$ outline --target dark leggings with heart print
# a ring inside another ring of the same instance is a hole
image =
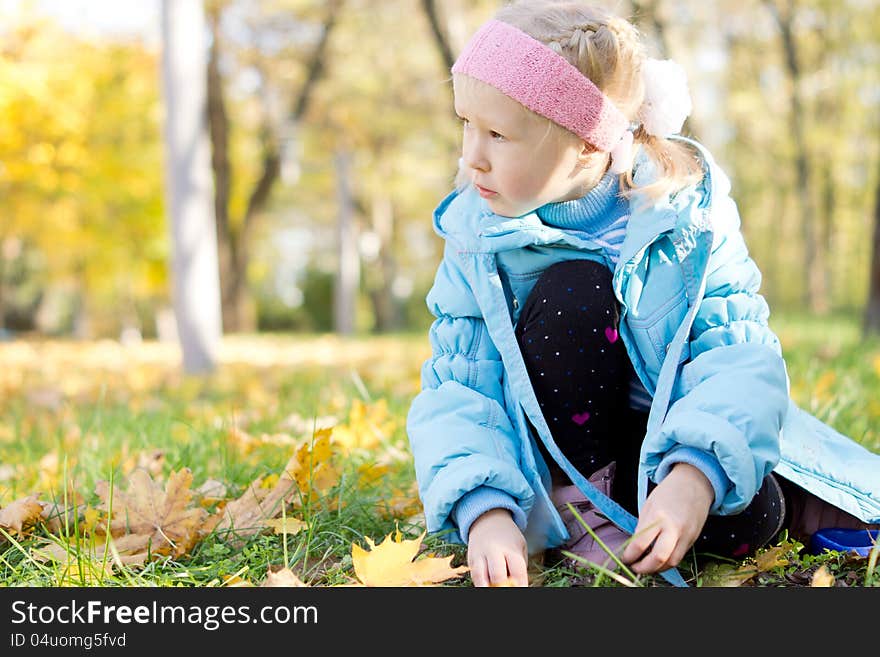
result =
[[[619,308],[612,290],[611,271],[603,264],[588,260],[569,260],[550,266],[538,279],[522,308],[515,331],[541,409],[560,451],[587,477],[613,460],[617,463],[612,497],[633,513],[637,512],[636,483],[639,448],[646,431],[647,413],[631,409],[629,403],[630,383],[634,375],[631,363],[618,331]],[[769,475],[751,504],[741,513],[729,516],[710,516],[695,544],[697,551],[728,556],[741,556],[769,542],[780,530],[784,513],[784,502],[777,482]],[[556,481],[563,484],[568,482],[538,440],[541,451]]]

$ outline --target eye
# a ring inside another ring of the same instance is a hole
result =
[[[455,116],[458,120],[462,125],[462,126],[466,127],[470,124],[469,123],[468,119],[465,118],[458,115]]]
[[[504,140],[504,136],[499,133],[495,131],[490,131],[490,136],[494,139],[499,141]]]

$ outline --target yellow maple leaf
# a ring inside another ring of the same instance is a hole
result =
[[[109,484],[105,481],[97,482],[96,492],[103,501],[98,510],[107,511],[111,516],[110,530],[113,537],[127,534],[144,535],[151,537],[151,552],[159,554],[170,554],[181,556],[191,548],[199,537],[199,529],[208,513],[200,507],[190,507],[192,472],[187,468],[170,474],[165,490],[155,483],[146,470],[136,469],[128,479],[128,491],[124,493],[114,487],[111,509]]]
[[[815,571],[811,579],[810,587],[835,587],[835,580],[834,576],[824,564],[820,568]]]
[[[280,534],[295,535],[308,526],[308,524],[303,520],[291,517],[286,517],[282,518],[278,518],[265,521],[266,525],[273,528],[275,534]]]
[[[389,412],[387,400],[383,398],[371,405],[367,405],[361,399],[353,399],[347,424],[339,425],[333,428],[333,434],[335,441],[347,451],[355,449],[372,449],[391,436],[399,421]]]
[[[39,501],[37,493],[14,501],[0,510],[0,526],[7,531],[12,531],[18,534],[22,534],[25,530],[31,526],[40,518],[43,511],[43,507]]]
[[[452,556],[441,558],[428,557],[415,560],[426,532],[422,532],[418,538],[410,540],[403,539],[399,531],[389,534],[378,546],[368,537],[364,537],[371,549],[367,551],[356,544],[352,544],[352,560],[356,576],[364,586],[390,587],[430,585],[458,577],[470,570],[465,566],[451,567]]]
[[[339,473],[330,462],[333,452],[331,441],[332,428],[317,430],[312,440],[307,441],[297,449],[293,456],[285,466],[284,473],[294,479],[300,491],[305,495],[315,491],[322,493],[338,483]]]

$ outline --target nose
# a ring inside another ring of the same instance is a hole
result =
[[[464,163],[468,168],[485,172],[489,170],[490,166],[485,150],[481,141],[478,137],[465,136],[463,140],[462,153],[462,158]]]

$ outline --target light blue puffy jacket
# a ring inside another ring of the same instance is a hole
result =
[[[743,510],[757,491],[764,477],[773,470],[867,522],[880,522],[880,458],[801,410],[789,398],[787,377],[778,339],[768,327],[769,308],[758,292],[762,278],[743,241],[737,209],[729,194],[729,181],[703,146],[688,140],[703,157],[705,176],[699,184],[652,203],[632,202],[627,232],[613,276],[614,291],[621,306],[620,334],[636,372],[654,400],[640,457],[640,501],[644,500],[647,478],[657,481],[677,450],[704,453],[717,462],[729,481],[723,498],[715,500],[713,513],[728,514]],[[533,282],[550,264],[570,258],[603,259],[600,248],[577,232],[544,225],[534,213],[515,218],[497,216],[470,187],[450,193],[434,211],[434,229],[445,241],[444,255],[426,302],[435,319],[429,333],[433,355],[422,367],[422,390],[412,402],[406,422],[428,531],[452,530],[449,540],[461,541],[452,513],[460,498],[482,486],[515,500],[515,517],[526,518],[525,535],[531,552],[562,544],[569,536],[549,497],[550,477],[534,441],[542,440],[552,455],[559,454],[532,388],[513,330],[512,309],[526,300],[518,297],[517,282]],[[635,171],[637,185],[652,179],[651,163],[641,157]]]

